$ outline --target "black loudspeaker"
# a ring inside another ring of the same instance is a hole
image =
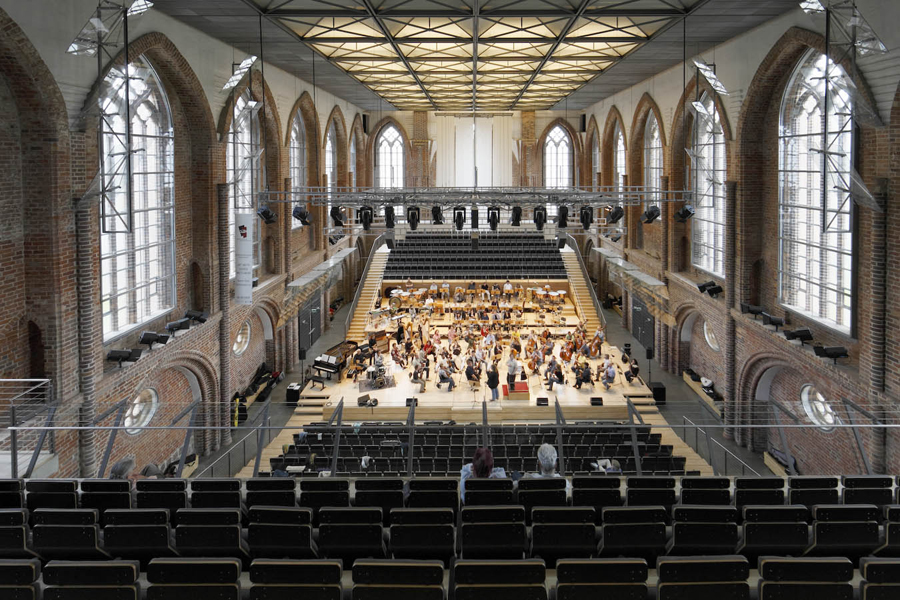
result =
[[[603,406],[603,398],[601,397],[591,397],[590,402],[591,406]]]
[[[414,397],[412,398],[406,398],[406,406],[408,407],[414,404],[417,406],[418,404],[418,399]]]
[[[565,239],[561,238],[558,241],[558,249],[564,249],[566,245],[566,243]]]
[[[394,248],[394,243],[393,239],[389,238],[388,237],[385,241],[385,242],[389,250],[393,250]]]
[[[536,403],[537,401],[537,406],[548,406],[548,398],[546,397],[538,397]]]
[[[661,382],[650,382],[649,386],[653,394],[654,401],[658,405],[666,403],[666,390],[665,385]]]
[[[368,115],[364,114],[362,116],[362,123],[363,133],[368,134],[369,132],[369,119]]]
[[[646,350],[646,359],[651,361],[654,357],[654,348],[652,347],[647,347]]]
[[[302,361],[306,360],[306,349],[302,348],[299,349],[299,354],[298,359]]]
[[[358,406],[366,406],[370,399],[369,394],[358,397],[357,403],[358,401]]]
[[[587,118],[586,114],[582,114],[580,117],[580,127],[579,131],[582,133],[586,133],[587,129]]]
[[[475,208],[471,208],[471,225],[472,229],[478,229],[479,225],[479,211]]]

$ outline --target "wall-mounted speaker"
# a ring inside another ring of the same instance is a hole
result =
[[[547,397],[538,397],[536,403],[537,401],[537,406],[548,406],[549,402]]]
[[[389,250],[393,250],[394,248],[394,242],[392,238],[387,238],[385,241],[386,245]]]
[[[587,118],[586,114],[582,114],[580,117],[580,127],[579,131],[582,133],[586,133],[587,129]]]
[[[362,124],[363,132],[366,134],[370,133],[369,132],[369,117],[367,114],[363,114],[362,117]]]
[[[306,354],[307,350],[303,348],[299,348],[298,358],[299,360],[304,361],[306,360]]]
[[[591,397],[590,402],[591,406],[603,406],[603,398],[601,397]]]
[[[646,359],[651,361],[654,357],[654,349],[652,346],[646,348]]]
[[[562,250],[563,249],[566,247],[566,243],[565,239],[561,238],[559,238],[558,241],[558,249]]]

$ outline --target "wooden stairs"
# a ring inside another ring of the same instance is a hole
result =
[[[365,281],[361,283],[362,289],[358,303],[355,308],[346,336],[347,340],[362,343],[366,340],[365,330],[367,319],[367,313],[373,308],[375,300],[378,296],[390,250],[386,246],[382,246],[376,250],[369,268]]]
[[[589,287],[591,283],[582,269],[575,252],[568,247],[560,251],[566,269],[571,292],[571,298],[577,309],[577,313],[584,322],[589,335],[602,325],[601,317],[597,313],[592,302]]]

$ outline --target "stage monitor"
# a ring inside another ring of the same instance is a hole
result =
[[[538,397],[537,400],[537,406],[548,406],[549,402],[547,397]]]
[[[369,403],[370,398],[368,394],[361,396],[358,397],[357,403],[358,401],[358,406],[365,406]]]
[[[601,397],[591,397],[590,402],[591,406],[603,406],[603,398]]]
[[[406,398],[406,406],[408,407],[414,404],[417,406],[418,404],[418,399],[414,397],[410,398]]]

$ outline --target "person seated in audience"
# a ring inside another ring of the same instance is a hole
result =
[[[624,375],[628,383],[632,383],[633,379],[637,378],[640,370],[639,365],[637,359],[633,359],[631,362],[627,371],[625,371]]]
[[[526,477],[531,478],[559,478],[563,476],[556,470],[558,454],[554,446],[548,443],[544,443],[538,448],[537,455],[538,471],[536,472],[527,474]],[[571,490],[571,484],[567,479],[566,486],[567,492]]]
[[[460,473],[460,497],[463,502],[465,501],[465,483],[468,478],[489,478],[493,479],[502,478],[506,478],[506,471],[501,467],[494,467],[494,462],[492,453],[489,448],[480,447],[476,449],[472,462],[463,466]]]
[[[618,460],[614,459],[599,459],[596,465],[598,471],[602,471],[606,473],[613,474],[621,474],[622,472],[621,466]]]
[[[132,472],[135,466],[135,461],[132,457],[128,457],[113,464],[108,475],[108,479],[115,480],[129,480],[134,478]]]
[[[576,382],[574,387],[580,390],[582,385],[588,383],[588,384],[592,382],[592,376],[590,364],[586,362],[582,365],[579,365],[578,370],[576,374]]]
[[[513,290],[513,286],[508,278],[504,283],[503,288],[504,297],[508,302],[512,298]]]
[[[413,371],[410,376],[412,383],[420,385],[419,393],[424,393],[426,389],[426,380],[428,377],[427,370],[424,361],[420,361],[417,357],[414,361],[414,366]]]
[[[403,357],[401,353],[399,345],[397,343],[393,343],[391,350],[391,357],[394,362],[402,368],[406,368],[406,362]]]
[[[601,381],[605,387],[607,391],[613,383],[615,379],[616,373],[615,365],[611,362],[604,372],[601,378]]]
[[[440,389],[442,384],[447,383],[448,385],[448,392],[452,392],[455,386],[455,383],[452,378],[450,370],[447,368],[439,368],[438,373],[439,381],[436,388]]]
[[[554,383],[561,384],[565,384],[565,379],[563,371],[561,364],[557,364],[553,371],[551,371],[548,377],[548,390],[552,391]]]
[[[487,372],[487,378],[486,382],[488,387],[491,391],[491,401],[496,401],[499,397],[499,373],[496,362],[492,362]]]

